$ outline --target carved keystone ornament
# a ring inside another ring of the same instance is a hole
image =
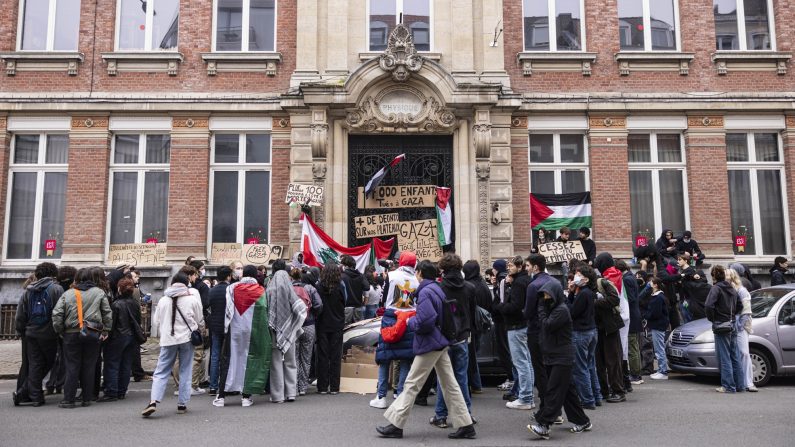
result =
[[[387,48],[384,53],[380,56],[379,65],[385,72],[391,72],[394,80],[398,82],[406,81],[410,77],[411,73],[417,73],[422,67],[424,58],[417,53],[410,30],[404,24],[400,23],[396,27],[390,34]]]

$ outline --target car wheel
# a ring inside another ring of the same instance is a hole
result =
[[[751,347],[750,351],[750,355],[753,371],[753,384],[759,387],[765,386],[770,380],[772,376],[772,366],[767,354],[760,350]]]

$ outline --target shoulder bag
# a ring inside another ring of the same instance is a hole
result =
[[[712,322],[712,330],[714,334],[724,335],[732,333],[734,330],[734,301],[737,300],[732,300],[730,319],[727,321],[718,323]]]
[[[129,307],[126,307],[127,311],[130,321],[130,325],[132,334],[136,342],[140,345],[144,344],[148,340],[142,328],[138,322],[134,317]]]
[[[191,331],[190,341],[192,345],[196,347],[204,345],[203,337],[201,332],[198,328]],[[190,331],[190,325],[179,308],[180,307],[176,306],[177,311]]]
[[[83,304],[80,290],[74,289],[76,300],[76,304],[78,315],[78,321],[80,329],[79,337],[82,341],[89,342],[99,342],[103,327],[104,324],[83,319]]]

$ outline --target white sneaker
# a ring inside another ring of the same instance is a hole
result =
[[[201,395],[206,394],[206,390],[202,388],[192,388],[191,391],[191,396]]]
[[[378,398],[376,397],[377,398],[371,400],[368,406],[379,409],[384,409],[388,408],[389,405],[388,405],[385,397]]]
[[[748,393],[749,392],[757,392],[760,390],[754,385],[752,385],[747,388]]]
[[[662,374],[658,372],[651,375],[650,378],[654,380],[668,380],[668,375],[666,374]]]
[[[531,410],[535,408],[535,404],[533,403],[524,403],[522,402],[518,399],[506,403],[506,407],[511,409],[522,410]]]
[[[505,382],[498,386],[498,390],[504,391],[508,391],[509,390],[513,387],[514,383],[513,381],[506,380]]]
[[[242,398],[242,400],[241,402],[243,407],[249,407],[253,405],[254,403],[254,401],[250,398]]]
[[[216,407],[224,407],[225,403],[224,398],[217,398],[213,400],[212,405]]]

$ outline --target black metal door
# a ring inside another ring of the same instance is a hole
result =
[[[353,223],[358,216],[393,213],[399,213],[401,221],[428,219],[436,219],[435,207],[422,208],[376,209],[359,209],[358,204],[358,187],[364,187],[371,177],[398,155],[406,153],[405,159],[388,172],[381,185],[429,185],[453,187],[453,167],[452,136],[390,136],[350,135],[349,140],[349,181],[348,185],[349,199],[349,246],[358,246],[370,241],[365,239],[356,239],[355,229]],[[449,203],[454,206],[452,196]]]

